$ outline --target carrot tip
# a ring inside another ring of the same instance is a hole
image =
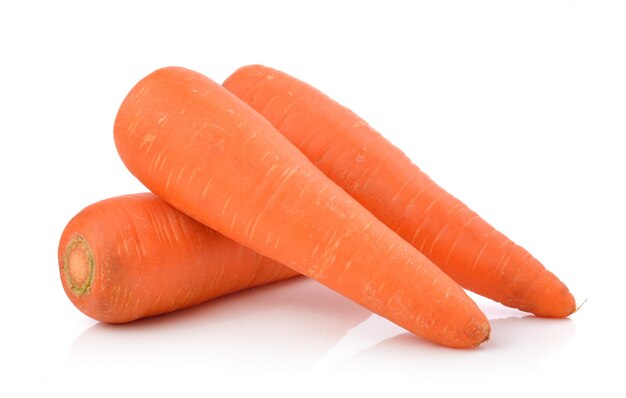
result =
[[[91,249],[86,239],[82,236],[77,236],[67,244],[63,258],[63,273],[66,283],[69,288],[75,295],[80,296],[89,293],[93,281],[94,271],[94,261]]]
[[[478,342],[479,343],[475,346],[478,346],[486,342],[490,339],[490,335],[491,329],[490,325],[488,322],[484,322],[482,326],[483,331],[482,332],[484,336],[482,340]]]

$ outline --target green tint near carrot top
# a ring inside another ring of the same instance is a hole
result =
[[[223,87],[201,74],[183,68],[169,67],[157,70],[139,82],[129,93],[119,109],[114,127],[116,147],[126,166],[145,185],[162,199],[195,219],[238,242],[324,284],[332,289],[414,333],[436,343],[452,347],[475,347],[489,337],[489,322],[463,289],[420,253],[376,218],[319,170],[263,117]]]
[[[112,323],[120,323],[177,310],[229,293],[295,276],[296,272],[233,241],[190,218],[149,193],[110,198],[88,206],[76,215],[66,226],[59,243],[59,267],[63,287],[68,297],[79,310],[96,320]]]
[[[565,285],[524,249],[514,243],[428,177],[400,150],[388,141],[358,116],[311,86],[284,73],[264,66],[254,65],[240,68],[225,81],[224,86],[259,112],[296,146],[323,172],[388,226],[430,259],[463,287],[512,307],[546,317],[566,317],[575,310],[575,300]]]

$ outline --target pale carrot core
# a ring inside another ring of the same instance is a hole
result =
[[[66,248],[64,262],[64,275],[68,286],[73,293],[79,296],[89,292],[93,280],[94,272],[94,260],[89,246],[86,240],[82,237],[77,237],[70,242]]]

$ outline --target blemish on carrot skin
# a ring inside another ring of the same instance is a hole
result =
[[[350,259],[345,265],[343,270],[337,281],[339,282],[337,283],[341,283],[344,277],[349,270],[352,264],[353,260],[354,259]]]
[[[219,269],[219,270],[214,276],[209,286],[209,290],[213,290],[218,282],[221,280],[224,273],[225,265],[225,263],[222,263],[220,268]]]
[[[116,253],[118,256],[122,256],[123,253],[122,248],[119,243],[118,244],[117,243],[115,247],[116,249]]]
[[[274,251],[276,252],[278,251],[278,247],[281,239],[280,234],[275,241],[274,247]]]
[[[139,120],[135,120],[135,121],[130,123],[126,131],[127,136],[130,138],[136,133],[136,130],[139,123]]]
[[[209,126],[222,132],[224,132],[226,131],[224,127],[216,123],[210,123]]]
[[[171,308],[173,308],[182,290],[183,289],[179,287],[174,295],[171,300],[171,302],[169,306]]]
[[[419,328],[420,323],[419,323],[421,318],[423,314],[424,313],[418,313],[414,320],[414,324],[418,326]]]
[[[135,317],[138,316],[138,312],[139,308],[143,306],[143,299],[142,301],[139,297],[138,299],[134,300],[135,304],[132,312],[136,315],[134,315]]]
[[[128,238],[125,238],[123,241],[123,243],[124,253],[128,254],[130,253],[129,242],[132,240]]]
[[[124,286],[124,288],[121,295],[121,301],[127,305],[128,305],[128,301],[127,299],[129,295],[129,290],[127,286]]]
[[[230,228],[233,229],[234,229],[234,227],[236,223],[238,213],[235,213],[233,216],[232,220],[231,221]]]
[[[137,92],[132,98],[140,97],[145,93],[149,86],[143,85],[138,88]]]
[[[263,214],[263,212],[257,216],[251,229],[249,235],[251,239],[254,235],[256,231],[257,226],[261,217]]]
[[[209,189],[212,181],[213,180],[209,180],[209,181],[206,185],[203,191],[201,196],[201,200],[204,200]]]
[[[443,267],[446,267],[448,265],[451,258],[461,237],[464,236],[465,230],[473,220],[477,218],[478,216],[475,212],[463,225],[460,229],[460,231],[451,246],[449,247],[447,256],[443,264],[444,264]]]
[[[157,167],[160,162],[161,157],[163,154],[163,150],[162,150],[158,152],[151,162],[150,167],[148,170],[151,173],[155,171]]]
[[[224,203],[224,205],[221,212],[222,215],[226,214],[227,209],[231,199],[232,195],[227,197]]]
[[[153,309],[154,311],[157,307],[161,298],[161,293],[160,291],[153,305]]]
[[[264,130],[262,129],[258,129],[248,136],[248,138],[244,141],[243,145],[245,145],[252,141],[253,140]]]
[[[431,211],[435,206],[439,200],[447,195],[447,192],[443,191],[430,203],[430,204],[423,212],[422,219],[419,226],[415,231],[412,237],[408,242],[412,244],[414,243],[426,223],[425,222],[429,215]]]
[[[441,277],[442,276],[438,276],[436,277],[432,280],[431,285],[433,285],[433,286],[437,284]]]
[[[119,287],[120,286],[116,285],[111,289],[111,307],[115,307],[119,298]]]
[[[176,179],[177,184],[179,181],[180,183],[180,179],[181,179],[184,172],[185,168],[187,164],[186,162],[181,168],[179,173]]]
[[[356,128],[360,126],[367,126],[368,124],[364,120],[360,120],[353,125],[349,127],[352,128]]]
[[[171,180],[172,174],[173,174],[173,170],[170,170],[169,174],[168,172],[168,178],[167,176],[165,187],[165,191],[168,191]]]
[[[274,172],[279,166],[280,165],[276,164],[276,163],[271,166],[270,167],[265,174],[266,176]]]
[[[509,262],[513,256],[511,250],[517,246],[514,242],[505,239],[503,244],[497,249],[503,253],[499,259],[494,271],[494,275],[503,276],[506,272],[507,267]],[[510,247],[505,250],[504,247],[508,244]]]
[[[381,311],[384,305],[384,304],[376,290],[371,287],[373,281],[371,280],[364,285],[363,293],[368,299],[371,303],[373,308],[377,311]]]
[[[168,157],[169,156],[165,155],[159,160],[161,160],[158,167],[157,172],[162,172],[162,171],[165,166],[167,162]]]
[[[199,166],[195,168],[191,173],[189,177],[188,182],[191,182],[198,171],[201,167]]]
[[[409,220],[412,218],[410,217],[405,218],[406,213],[409,209],[413,208],[414,204],[421,195],[426,191],[433,185],[436,183],[432,180],[430,180],[417,192],[413,195],[412,196],[406,203],[403,211],[398,218],[400,220]]]
[[[398,198],[402,192],[411,182],[415,180],[415,179],[418,175],[418,173],[415,173],[405,181],[395,194],[390,201],[390,203],[395,203],[395,202]]]
[[[337,207],[331,204],[327,206],[326,207],[326,208],[336,214],[341,218],[345,220],[346,219],[348,218],[347,214]]]
[[[480,249],[477,254],[471,267],[471,272],[475,271],[477,265],[478,265],[479,261],[483,254],[490,240],[489,239],[493,233],[498,231],[496,229],[492,227],[491,231],[490,231],[486,234],[483,237],[483,242]]]
[[[459,202],[447,213],[447,220],[443,226],[437,234],[435,238],[432,242],[428,251],[422,250],[424,245],[424,244],[421,245],[419,250],[424,254],[428,256],[432,254],[434,249],[439,241],[446,232],[449,225],[454,218],[462,211],[467,207],[461,202]],[[453,214],[452,211],[456,208]]]

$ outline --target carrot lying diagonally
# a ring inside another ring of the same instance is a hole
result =
[[[224,86],[258,111],[274,125],[322,171],[387,225],[424,254],[462,286],[479,294],[489,297],[506,305],[546,317],[566,317],[576,309],[575,301],[566,286],[523,248],[515,244],[462,203],[435,183],[394,146],[359,117],[314,88],[282,72],[258,65],[240,68],[225,81]]]
[[[195,219],[227,236],[316,280],[416,334],[443,345],[454,347],[473,347],[486,340],[489,334],[488,321],[462,289],[425,257],[388,228],[323,174],[265,119],[220,85],[202,75],[183,68],[170,67],[158,70],[141,80],[129,93],[119,109],[114,127],[116,147],[127,168],[158,196]]]
[[[177,310],[229,293],[295,276],[296,272],[233,241],[190,218],[149,193],[110,198],[88,206],[76,215],[66,226],[59,243],[59,269],[64,290],[76,307],[91,318],[110,323],[120,323]]]

